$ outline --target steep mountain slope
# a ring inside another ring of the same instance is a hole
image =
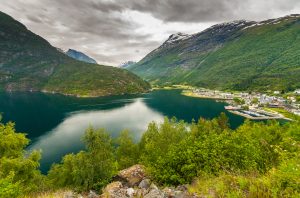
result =
[[[77,60],[82,61],[88,63],[98,64],[97,63],[95,60],[83,53],[72,49],[69,49],[66,53],[68,56]]]
[[[251,90],[286,90],[293,89],[300,86],[300,60],[299,56],[300,52],[300,15],[291,15],[285,17],[259,22],[241,20],[228,23],[219,24],[211,27],[197,34],[191,35],[187,35],[180,33],[172,36],[157,49],[153,51],[138,63],[128,68],[130,70],[154,84],[174,84],[182,83],[212,88],[222,89]]]
[[[112,67],[93,64],[84,63],[73,59],[60,52],[49,44],[46,40],[28,30],[25,26],[4,13],[0,12],[0,89],[10,91],[21,90],[26,91],[30,90],[37,91],[41,90],[66,94],[86,96],[98,96],[116,94],[132,93],[143,92],[149,89],[149,85],[134,74],[124,70]]]

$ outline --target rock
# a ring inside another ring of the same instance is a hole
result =
[[[126,195],[126,191],[123,187],[122,183],[117,181],[118,182],[114,182],[109,184],[104,188],[103,193],[101,196],[101,198],[118,198],[127,197]]]
[[[156,189],[151,189],[148,194],[145,195],[144,198],[164,198],[164,192],[163,194],[160,190]]]
[[[133,187],[138,185],[145,177],[146,175],[145,168],[141,165],[135,165],[131,167],[126,169],[119,172],[118,177],[122,179],[120,180],[126,181],[129,187]]]
[[[135,197],[138,198],[144,198],[144,197],[148,192],[149,194],[149,190],[147,189],[141,188],[143,189],[137,189],[135,193]]]
[[[129,188],[126,190],[126,194],[130,197],[132,197],[135,192],[136,191],[132,188]]]
[[[188,189],[187,185],[179,185],[181,186],[177,186],[176,190],[181,191],[187,191]]]
[[[153,183],[150,185],[150,190],[154,189],[155,190],[159,190],[157,186]]]
[[[181,191],[174,191],[174,198],[184,198],[189,197],[185,192]]]
[[[141,188],[148,189],[149,188],[151,183],[150,179],[143,179],[140,183],[138,187]]]
[[[93,191],[91,189],[88,195],[88,198],[99,198],[99,195]]]

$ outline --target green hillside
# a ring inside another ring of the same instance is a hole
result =
[[[164,85],[169,84],[187,84],[218,89],[251,90],[291,90],[300,87],[300,60],[299,56],[300,52],[300,15],[292,15],[284,17],[260,22],[248,21],[237,21],[216,25],[200,33],[183,37],[180,35],[171,35],[169,39],[161,46],[149,54],[137,64],[128,69],[154,84]]]
[[[97,96],[144,92],[150,88],[149,84],[130,72],[113,67],[85,63],[74,60],[62,53],[52,46],[44,39],[28,30],[25,26],[4,13],[0,12],[0,89],[8,91],[38,91],[42,90],[52,92],[82,96]]]

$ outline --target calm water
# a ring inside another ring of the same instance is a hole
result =
[[[29,149],[41,149],[42,153],[41,168],[43,172],[47,171],[53,162],[59,162],[62,156],[67,153],[79,151],[83,146],[80,140],[85,130],[89,126],[107,129],[115,138],[122,129],[129,129],[137,141],[146,129],[149,122],[154,121],[161,122],[165,116],[172,117],[174,116],[189,122],[193,119],[197,120],[200,117],[209,118],[213,118],[225,111],[224,107],[225,103],[215,102],[214,100],[193,98],[184,96],[180,94],[181,90],[161,90],[142,95],[134,96],[119,96],[95,98],[90,99],[86,98],[77,98],[58,95],[54,95],[39,93],[0,93],[0,112],[2,112],[4,122],[11,121],[16,122],[16,128],[18,132],[26,132],[31,140],[31,144]],[[231,126],[235,128],[243,122],[244,118],[228,113]]]

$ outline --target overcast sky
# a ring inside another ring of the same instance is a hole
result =
[[[151,51],[159,46],[171,34],[178,32],[189,33],[189,34],[199,32],[214,24],[227,21],[243,19],[252,20],[260,20],[279,17],[294,13],[300,13],[300,0],[0,0],[0,10],[10,15],[24,24],[33,32],[40,35],[49,41],[53,46],[61,48],[65,50],[70,48],[81,51],[92,57],[102,64],[116,65],[129,60],[138,61]]]

